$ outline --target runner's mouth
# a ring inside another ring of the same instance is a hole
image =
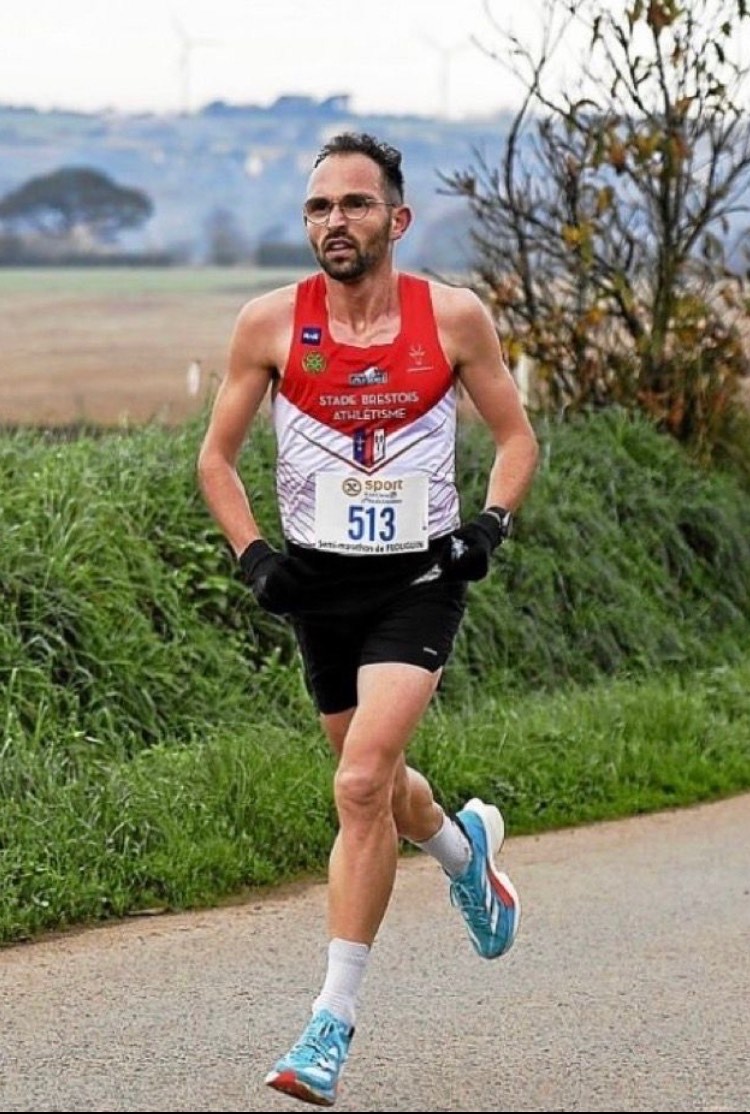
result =
[[[336,239],[328,242],[324,247],[325,252],[335,253],[343,251],[354,250],[354,245],[347,241]]]

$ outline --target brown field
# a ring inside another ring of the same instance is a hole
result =
[[[224,373],[228,343],[237,312],[249,297],[299,277],[299,272],[262,269],[179,268],[147,271],[136,269],[102,270],[43,270],[0,269],[0,426],[91,424],[103,425],[140,424],[155,420],[174,425],[200,410]],[[200,370],[197,385],[189,372],[192,364]],[[750,380],[745,393],[750,405]]]
[[[199,410],[223,374],[229,338],[237,312],[249,297],[296,276],[286,272],[207,269],[151,271],[17,271],[0,270],[0,425],[138,424],[154,420],[174,425]],[[199,382],[195,383],[196,368],[188,375],[192,363],[200,369]]]

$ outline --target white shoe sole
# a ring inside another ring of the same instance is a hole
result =
[[[505,839],[505,827],[502,815],[496,806],[486,804],[477,798],[472,798],[463,808],[473,811],[481,818],[484,828],[491,857],[494,858],[499,852]]]

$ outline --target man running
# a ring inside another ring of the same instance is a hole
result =
[[[199,458],[199,480],[208,508],[230,544],[259,605],[293,623],[309,689],[338,761],[333,786],[339,826],[328,865],[328,969],[303,1034],[265,1077],[269,1086],[307,1102],[332,1106],[355,1027],[358,997],[372,947],[393,890],[401,837],[436,858],[450,880],[449,891],[478,954],[489,959],[506,954],[517,933],[521,905],[512,883],[494,864],[505,832],[498,808],[473,798],[454,818],[444,813],[425,778],[405,762],[407,743],[431,702],[464,614],[468,583],[485,577],[535,474],[538,446],[487,311],[475,293],[396,270],[393,249],[411,225],[399,150],[366,134],[343,133],[330,140],[315,157],[302,213],[319,272],[249,301],[239,313],[232,338],[228,370],[217,395]],[[279,551],[265,541],[236,468],[241,448],[270,386],[278,452],[276,484],[285,546]],[[455,479],[456,402],[460,383],[496,443],[483,512],[462,525]]]

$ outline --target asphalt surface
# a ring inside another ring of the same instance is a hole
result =
[[[506,842],[502,862],[520,891],[524,913],[517,943],[507,957],[488,962],[476,957],[447,898],[446,881],[436,864],[422,855],[402,859],[394,897],[371,960],[356,1032],[336,1109],[343,1111],[750,1111],[750,795],[718,804]],[[212,911],[131,920],[0,950],[0,1111],[298,1111],[314,1109],[267,1089],[262,1076],[300,1033],[322,977],[325,952],[325,887],[317,883],[281,891],[261,900]]]

